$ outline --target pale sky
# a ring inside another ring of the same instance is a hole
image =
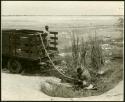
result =
[[[124,15],[124,1],[2,1],[1,6],[2,15]]]

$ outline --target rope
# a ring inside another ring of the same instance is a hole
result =
[[[66,75],[61,72],[55,65],[49,55],[47,51],[43,42],[43,40],[41,34],[42,33],[39,33],[41,41],[42,44],[46,54],[47,54],[47,56],[49,59],[54,68],[62,75],[67,78],[73,80],[79,80],[74,78],[73,78]]]

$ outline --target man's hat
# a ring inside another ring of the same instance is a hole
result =
[[[77,69],[77,73],[82,73],[83,71],[81,67],[78,67]]]

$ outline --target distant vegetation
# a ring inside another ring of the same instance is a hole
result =
[[[119,27],[123,27],[124,23],[124,18],[120,17],[118,20],[117,25]]]

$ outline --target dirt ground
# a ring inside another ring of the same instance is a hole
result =
[[[2,88],[1,93],[2,101],[8,101],[6,100],[16,101],[14,100],[31,101],[35,100],[38,101],[52,101],[57,100],[64,101],[62,100],[73,101],[122,101],[123,99],[123,81],[122,81],[113,89],[112,89],[105,93],[101,95],[97,96],[86,97],[78,98],[65,98],[55,97],[51,97],[41,92],[40,89],[41,84],[45,84],[45,81],[49,79],[50,80],[58,81],[59,82],[60,80],[56,78],[52,77],[46,77],[34,76],[30,76],[15,74],[3,73],[2,71],[1,76],[1,84]]]

